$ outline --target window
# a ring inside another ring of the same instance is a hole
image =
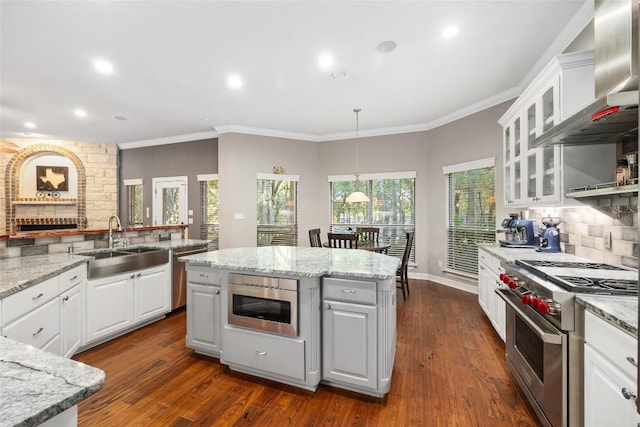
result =
[[[257,246],[274,246],[278,245],[297,246],[297,186],[298,176],[273,174],[258,174],[257,185]]]
[[[397,173],[360,174],[360,190],[369,196],[370,202],[354,203],[347,203],[346,198],[355,188],[355,179],[354,175],[330,176],[331,207],[330,232],[342,232],[353,230],[357,227],[380,227],[379,239],[391,244],[387,254],[401,258],[406,244],[406,232],[415,232],[415,172],[395,172]],[[415,264],[415,250],[412,249],[410,261]]]
[[[127,215],[127,225],[131,227],[136,226],[143,226],[143,186],[142,179],[125,179],[124,181],[126,197]]]
[[[478,266],[477,253],[477,243],[495,242],[495,159],[491,158],[462,164],[444,167],[443,172],[447,178],[447,231],[446,268],[454,272],[469,276],[476,277]]]
[[[218,206],[219,202],[218,181],[218,174],[212,174],[210,175],[197,175],[197,178],[200,183],[200,205],[201,209],[200,228],[200,238],[204,240],[210,240],[209,249],[214,250],[219,249],[219,227]]]

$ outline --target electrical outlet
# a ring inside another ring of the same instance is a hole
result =
[[[611,249],[612,243],[612,237],[611,232],[605,232],[603,238],[603,242],[605,250],[606,249]]]

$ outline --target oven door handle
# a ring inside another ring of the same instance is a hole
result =
[[[518,307],[503,293],[507,291],[495,290],[498,294],[515,312],[529,327],[535,331],[538,336],[543,342],[551,344],[560,345],[562,344],[562,338],[563,338],[561,334],[551,333],[545,331],[541,328],[534,322]]]

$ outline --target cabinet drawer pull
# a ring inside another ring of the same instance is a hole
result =
[[[76,280],[78,277],[77,275],[72,277],[68,280],[72,281]]]
[[[40,298],[45,294],[41,293],[37,295],[33,297],[32,298],[33,302],[34,301]]]
[[[638,365],[636,361],[632,356],[628,356],[627,358],[626,356],[626,360],[635,367],[638,367]]]
[[[635,399],[636,397],[635,393],[632,393],[634,392],[628,390],[627,388],[623,387],[621,391],[622,394],[624,398],[628,400]]]
[[[135,274],[132,274],[130,277],[130,279],[134,279],[135,278]]]
[[[40,327],[37,331],[32,334],[33,336],[37,335],[43,331],[43,327]]]
[[[257,349],[256,354],[262,356],[266,356],[267,354],[268,353],[264,351],[260,351],[258,350]]]
[[[136,277],[141,277],[142,275],[142,273],[137,273]]]
[[[209,275],[205,273],[200,273],[199,276],[204,278],[208,278]]]
[[[354,289],[342,289],[342,292],[345,293],[352,294],[356,293],[356,290]]]
[[[63,302],[67,302],[69,300],[69,296],[68,295],[66,296],[62,299]]]

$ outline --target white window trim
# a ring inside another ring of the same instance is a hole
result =
[[[143,179],[124,179],[123,182],[124,185],[127,186],[143,185]]]
[[[277,174],[269,173],[257,173],[257,179],[266,180],[290,181],[299,181],[300,179],[300,175]]]
[[[417,172],[415,171],[401,171],[397,172],[391,172],[373,173],[359,174],[359,179],[362,181],[371,180],[394,179],[399,179],[416,178]],[[348,174],[346,175],[329,175],[327,178],[329,183],[330,182],[355,181],[355,174]]]
[[[454,173],[459,172],[476,169],[486,168],[495,166],[495,156],[487,158],[471,161],[442,167],[442,171],[443,175],[446,175]]]
[[[217,174],[197,174],[196,177],[197,177],[197,181],[214,181],[219,179],[219,175]]]

